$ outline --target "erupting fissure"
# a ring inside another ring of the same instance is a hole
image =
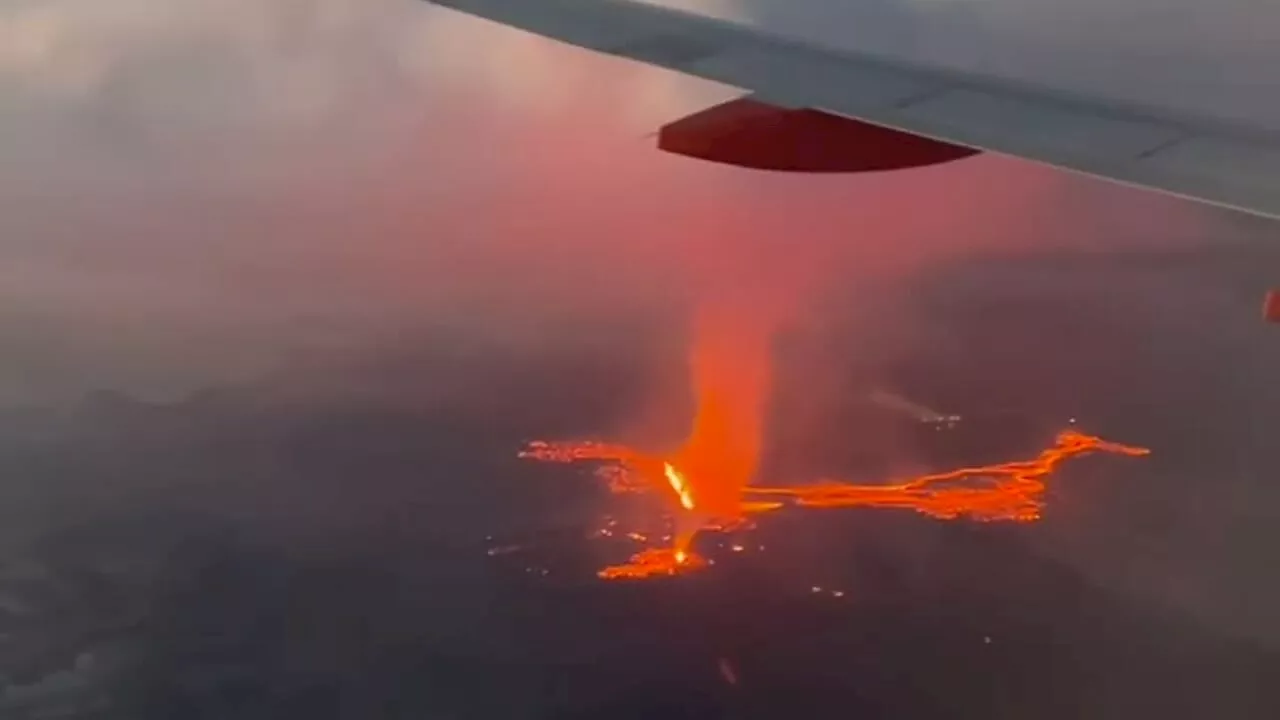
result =
[[[664,464],[664,474],[669,484],[676,494],[683,509],[692,512],[695,508],[693,497],[682,474],[678,471],[668,462]]]
[[[732,516],[716,518],[698,517],[698,509],[682,483],[680,472],[669,463],[662,463],[669,486],[677,493],[681,515],[700,524],[676,535],[672,548],[647,549],[633,556],[627,563],[603,569],[599,575],[605,579],[636,578],[675,573],[702,567],[706,562],[688,548],[693,536],[698,530],[724,527],[726,521],[738,520],[744,515],[786,507],[831,508],[868,507],[909,509],[939,519],[967,518],[979,521],[1011,521],[1028,522],[1040,520],[1046,479],[1064,460],[1098,452],[1134,457],[1149,455],[1149,449],[1111,442],[1073,430],[1061,431],[1053,444],[1031,459],[923,475],[900,482],[881,484],[859,484],[836,481],[789,487],[746,486]],[[660,483],[645,471],[660,461],[634,450],[604,454],[591,453],[586,447],[603,447],[593,443],[541,443],[532,444],[522,455],[531,459],[556,462],[590,460],[608,463],[628,477],[631,489],[660,487]],[[761,501],[758,497],[771,497],[777,500]]]
[[[689,368],[696,401],[695,414],[687,441],[672,454],[648,453],[623,445],[598,442],[532,442],[519,454],[526,459],[554,462],[593,462],[614,492],[670,491],[676,524],[670,547],[644,549],[622,564],[604,568],[598,575],[606,579],[629,579],[676,574],[703,567],[708,561],[693,552],[691,543],[698,531],[738,526],[747,515],[789,507],[810,508],[873,507],[910,509],[938,519],[968,518],[980,521],[1034,521],[1041,517],[1046,478],[1066,459],[1099,452],[1131,456],[1149,455],[1149,449],[1110,442],[1072,429],[1059,433],[1054,443],[1032,459],[935,473],[884,484],[860,484],[830,480],[802,486],[751,486],[761,455],[764,411],[769,389],[771,324],[712,305],[696,316]]]

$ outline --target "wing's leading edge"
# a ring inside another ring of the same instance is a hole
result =
[[[581,47],[750,90],[758,98],[790,107],[812,108],[956,144],[1016,156],[1124,183],[1158,190],[1259,215],[1280,218],[1280,132],[1057,92],[1042,88],[824,48],[746,26],[629,0],[428,0],[436,4]]]

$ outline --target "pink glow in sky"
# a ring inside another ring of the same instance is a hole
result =
[[[1114,244],[1117,238],[1194,238],[1200,213],[1187,206],[996,158],[878,178],[780,177],[709,166],[656,153],[646,135],[661,123],[732,95],[732,90],[568,48],[417,3],[340,0],[184,0],[161,7],[135,1],[102,6],[55,0],[0,9],[0,36],[15,39],[0,56],[0,96],[7,127],[0,139],[0,229],[6,239],[0,282],[7,342],[27,371],[0,378],[0,403],[67,397],[104,384],[150,395],[181,394],[210,381],[264,372],[292,352],[336,337],[368,337],[413,324],[465,316],[471,325],[512,331],[540,313],[606,312],[610,308],[668,302],[697,291],[708,275],[751,283],[757,291],[903,274],[923,263],[993,249]],[[727,257],[742,267],[738,275],[707,266]],[[846,277],[817,277],[838,265]]]
[[[97,388],[162,399],[291,368],[295,360],[361,348],[442,326],[523,347],[551,344],[572,320],[665,312],[709,291],[788,308],[793,323],[809,322],[806,306],[832,296],[877,332],[877,340],[928,333],[945,345],[947,328],[886,299],[917,292],[927,270],[993,253],[1159,251],[1275,236],[1275,226],[1243,223],[1229,215],[1000,158],[984,157],[936,168],[874,177],[791,177],[739,171],[658,154],[645,136],[663,122],[731,96],[731,90],[567,48],[405,0],[43,0],[6,3],[0,14],[0,407],[69,403]],[[1144,60],[1108,78],[1113,90],[1170,94],[1179,86],[1133,83],[1142,66],[1237,101],[1237,110],[1262,107],[1275,99],[1252,82],[1277,65],[1246,62],[1262,50],[1253,33],[1276,25],[1243,20],[1243,2],[1175,3],[1185,14],[1163,15],[1154,2],[1123,2],[1123,13],[1166,17],[1136,34],[1119,34],[1114,1],[916,0],[841,3],[723,0],[714,10],[756,21],[870,38],[979,68],[1008,67],[1019,59],[1068,83],[1097,81],[1103,59],[1128,53]],[[1138,541],[1117,563],[1114,576],[1150,571],[1171,595],[1220,598],[1214,582],[1183,588],[1183,568],[1160,565]],[[1208,13],[1205,37],[1237,40],[1196,46],[1185,68],[1172,49]],[[1071,77],[1071,36],[1096,40]],[[1233,555],[1226,543],[1199,567],[1221,569]],[[1181,287],[1169,307],[1205,296]],[[1197,546],[1224,533],[1184,532]],[[878,350],[861,335],[841,342]],[[1199,338],[1178,352],[1204,348]]]

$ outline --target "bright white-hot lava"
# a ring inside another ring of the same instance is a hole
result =
[[[596,442],[532,442],[520,453],[523,458],[555,462],[593,462],[615,492],[670,491],[675,527],[669,547],[646,549],[632,556],[628,562],[600,570],[600,576],[609,579],[671,575],[700,568],[708,563],[690,548],[697,532],[741,527],[747,515],[789,508],[841,508],[864,507],[911,509],[937,519],[1028,522],[1040,519],[1047,479],[1063,461],[1091,453],[1107,453],[1133,457],[1150,454],[1146,448],[1117,444],[1070,429],[1058,434],[1053,444],[1031,458],[998,464],[962,468],[874,484],[856,484],[833,479],[802,486],[752,485],[760,460],[765,403],[769,389],[771,324],[714,304],[698,312],[690,355],[690,374],[696,402],[691,430],[685,442],[672,453],[649,453],[620,444]]]
[[[683,509],[692,512],[695,508],[694,500],[685,480],[679,471],[669,462],[664,462],[664,474],[671,487],[675,492]]]
[[[1052,445],[1030,459],[983,466],[967,467],[880,484],[860,484],[828,480],[804,486],[746,486],[735,517],[783,508],[887,508],[910,509],[937,519],[1032,522],[1041,519],[1047,480],[1063,461],[1097,452],[1132,457],[1148,456],[1149,449],[1115,443],[1073,430],[1060,432]],[[526,458],[565,463],[585,459],[612,464],[628,477],[627,491],[661,488],[661,479],[646,476],[646,470],[661,465],[666,483],[674,491],[677,502],[672,512],[687,517],[698,512],[685,477],[671,462],[659,461],[633,450],[600,456],[582,448],[603,447],[597,444],[539,443],[522,453]],[[706,562],[688,549],[694,531],[723,529],[735,520],[712,518],[687,533],[678,533],[671,548],[645,549],[627,563],[602,570],[600,576],[609,579],[668,575],[703,567]]]

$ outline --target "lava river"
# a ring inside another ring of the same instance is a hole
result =
[[[711,304],[700,309],[695,319],[688,367],[696,404],[689,434],[683,445],[668,453],[650,453],[616,443],[532,441],[520,453],[522,458],[554,462],[592,462],[615,492],[660,492],[668,496],[675,527],[669,547],[647,548],[623,564],[600,570],[601,578],[634,578],[674,574],[701,567],[707,562],[692,552],[692,539],[699,531],[739,526],[748,515],[786,508],[907,508],[940,519],[968,518],[981,521],[1032,521],[1040,519],[1046,480],[1064,460],[1094,453],[1140,456],[1150,453],[1146,448],[1118,444],[1071,429],[1058,434],[1054,443],[1032,458],[986,466],[962,468],[875,484],[857,484],[832,479],[799,486],[771,486],[754,484],[761,454],[765,409],[770,390],[772,324],[757,314],[737,312],[731,305]]]

